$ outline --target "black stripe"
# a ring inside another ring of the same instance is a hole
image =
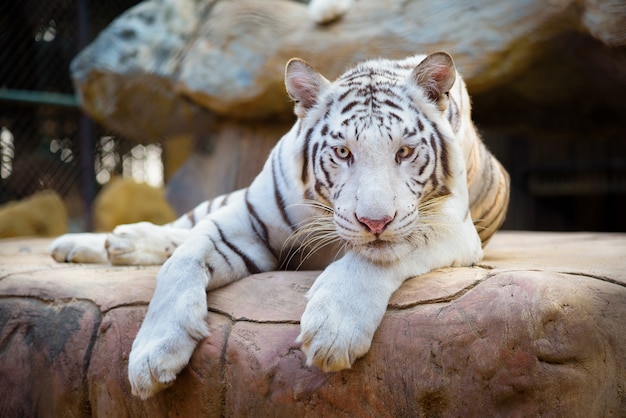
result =
[[[398,101],[403,101],[403,97],[399,95],[391,88],[383,86],[379,86],[378,91],[386,95],[391,96],[395,99],[400,100]]]
[[[409,138],[414,136],[417,135],[417,129],[415,128],[409,131],[409,129],[405,127],[403,131],[403,136],[406,138],[404,139]]]
[[[480,215],[475,218],[479,221],[487,219],[484,217],[493,210],[495,206],[495,202],[497,202],[501,194],[503,187],[498,187],[497,193],[494,198],[490,199],[489,203],[485,211],[484,208]],[[490,181],[488,186],[481,189],[481,193],[479,195],[482,199],[477,203],[485,203],[484,201],[485,197],[492,188],[493,186],[495,176],[490,175]],[[476,199],[471,203],[476,203],[477,201]],[[472,205],[470,203],[470,210]],[[500,206],[506,206],[505,204]],[[502,208],[499,209],[502,210]]]
[[[388,99],[386,99],[383,103],[388,106],[394,108],[398,110],[402,110],[402,108],[392,101]]]
[[[341,112],[339,113],[344,114],[350,110],[355,106],[359,104],[361,102],[356,101],[352,101],[345,106],[344,107],[341,111]]]
[[[470,196],[470,207],[476,204],[481,204],[492,188],[495,176],[493,172],[495,163],[494,162],[491,155],[484,155],[488,152],[481,143],[481,147],[479,148],[480,156],[479,160],[483,162],[483,166],[476,169],[477,173],[480,169],[481,174],[480,179],[481,183],[483,186],[477,195],[473,196]],[[484,182],[487,177],[489,180],[489,184],[486,185]]]
[[[301,180],[303,184],[306,184],[308,178],[308,174],[309,146],[314,129],[315,128],[310,128],[306,133],[305,138],[305,142],[303,146],[302,161],[303,165],[302,167]]]
[[[299,137],[301,132],[302,126],[301,120],[299,118],[296,122],[297,129],[296,132],[296,137]]]
[[[206,262],[205,267],[207,270],[210,276],[212,276],[214,272],[214,268],[209,264],[207,263]]]
[[[409,212],[401,218],[393,222],[396,222],[397,227],[405,227],[411,223],[409,222],[403,225],[403,223],[406,219],[411,217],[413,215],[414,211],[410,211],[412,212]]]
[[[226,240],[222,230],[217,223],[214,223],[217,229],[219,234],[222,241],[229,249],[240,257],[246,266],[248,273],[253,274],[259,273],[262,271],[246,254],[233,244]]]
[[[278,160],[278,171],[280,175],[283,182],[288,183],[290,182],[290,178],[288,178],[285,174],[283,163],[283,142],[279,142],[279,143],[276,149],[276,156],[272,157],[273,158],[277,158]]]
[[[227,205],[229,199],[231,195],[231,193],[228,193],[224,195],[222,201],[219,206],[219,208],[221,208]]]
[[[421,181],[411,177],[410,179],[413,183],[418,185],[423,186],[426,184],[426,181]]]
[[[449,159],[448,150],[446,141],[442,137],[436,125],[433,124],[432,126],[437,136],[438,143],[440,147],[439,160],[441,161],[443,174],[446,181],[450,177],[451,173],[450,174]]]
[[[212,212],[215,210],[212,207],[215,202],[215,199],[212,199],[207,202],[207,214]]]
[[[326,168],[323,160],[321,160],[320,163],[320,168],[323,174],[326,181],[327,188],[329,189],[333,187],[334,186],[334,182],[331,180],[329,171]]]
[[[311,157],[313,173],[314,177],[317,178],[316,173],[316,168],[315,164],[317,160],[317,156],[319,148],[319,143],[315,143],[312,148]]]
[[[430,152],[426,152],[425,159],[426,157],[426,160],[424,164],[420,168],[417,175],[421,177],[423,175],[426,168],[430,163],[431,159]],[[413,161],[418,158],[419,154],[419,151],[416,151],[416,156]]]
[[[460,126],[459,120],[458,107],[454,98],[450,97],[449,101],[448,112],[448,120],[454,132],[458,132],[458,130]]]
[[[346,91],[339,96],[338,101],[341,101],[347,97],[352,91],[351,89],[347,89]]]
[[[324,115],[323,118],[324,119],[328,118],[328,117],[331,112],[332,107],[334,103],[334,99],[331,95],[331,97],[329,97],[326,103],[326,110]]]
[[[194,210],[188,211],[186,215],[187,217],[191,223],[191,224],[193,228],[196,224],[194,212]]]
[[[230,268],[230,269],[234,271],[234,268],[227,255],[220,250],[215,242],[212,237],[208,237],[211,242],[212,242],[215,252],[217,252],[226,262]]]
[[[430,147],[435,155],[435,157],[437,157],[439,154],[438,144],[437,143],[434,134],[431,133],[429,143],[430,143]],[[439,184],[438,171],[438,165],[439,159],[440,158],[435,158],[435,167],[431,176],[433,179],[433,186],[436,186],[435,187]]]
[[[351,120],[357,119],[355,113],[348,118],[343,121],[342,121],[341,125],[343,126],[347,126]],[[335,134],[335,136],[331,131],[331,136],[336,139],[338,139],[337,138],[339,134]]]
[[[271,252],[275,259],[278,259],[278,256],[270,244],[268,229],[264,222],[261,219],[251,203],[248,198],[248,191],[246,191],[245,198],[246,205],[250,216],[250,222],[253,230],[259,239],[263,242],[267,249]]]
[[[344,184],[337,189],[333,195],[333,201],[336,201],[340,196],[343,190]]]
[[[272,173],[275,203],[284,222],[292,230],[294,230],[293,224],[290,220],[288,215],[286,211],[285,202],[282,194],[279,189],[278,184],[276,173],[276,159],[279,157],[273,154],[272,163]]]

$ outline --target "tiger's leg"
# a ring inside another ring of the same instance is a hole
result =
[[[317,279],[307,295],[309,301],[301,319],[301,332],[298,339],[307,358],[307,365],[315,365],[324,371],[336,371],[351,367],[355,360],[368,352],[375,332],[384,316],[390,297],[406,279],[423,274],[437,268],[452,266],[469,266],[481,259],[482,251],[480,240],[467,211],[467,203],[453,197],[442,209],[446,214],[448,224],[446,229],[428,237],[427,245],[419,246],[411,253],[394,263],[384,264],[374,263],[355,253],[348,253],[341,259],[329,265]]]
[[[354,253],[347,253],[344,257],[329,265],[316,280],[307,294],[308,302],[301,319],[301,332],[296,341],[301,343],[301,347],[307,358],[307,365],[315,365],[326,372],[350,368],[354,361],[368,352],[375,332],[384,316],[389,298],[406,278],[399,266],[394,267],[374,264]]]
[[[211,214],[194,228],[186,241],[182,243],[162,267],[157,277],[156,289],[148,308],[147,314],[133,344],[129,359],[128,372],[133,394],[144,399],[170,385],[189,360],[199,340],[208,336],[206,290],[221,286],[251,274],[276,268],[278,261],[273,252],[253,229],[244,197],[240,198],[237,203]]]
[[[105,263],[110,262],[115,265],[156,265],[163,264],[171,255],[177,246],[181,244],[188,236],[191,228],[210,213],[228,205],[229,198],[245,192],[242,190],[228,194],[222,195],[200,204],[195,208],[170,224],[161,226],[146,222],[122,225],[115,228],[110,234],[104,233],[90,233],[66,234],[55,239],[49,247],[50,254],[56,261],[63,262],[86,263]]]
[[[111,234],[103,233],[92,233],[66,234],[55,239],[49,247],[50,255],[57,261],[62,262],[85,263],[110,263],[116,265],[149,265],[162,264],[172,253],[176,247],[186,239],[190,230],[168,226],[161,226],[146,222],[117,226]]]

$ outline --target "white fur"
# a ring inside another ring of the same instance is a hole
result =
[[[59,262],[90,263],[106,263],[108,260],[105,248],[106,234],[101,234],[84,233],[80,234],[69,234],[63,235],[55,239],[50,245],[48,249],[54,259]]]
[[[134,341],[129,358],[128,374],[133,394],[145,399],[173,383],[178,373],[188,362],[199,340],[209,334],[206,320],[207,310],[205,289],[208,283],[208,276],[203,264],[195,262],[197,258],[196,254],[187,255],[182,250],[176,259],[170,259],[162,267],[157,277],[157,286],[143,323]]]
[[[100,233],[96,234],[66,234],[54,240],[48,249],[55,260],[61,262],[90,263],[105,263],[109,261],[115,265],[159,265],[164,263],[171,255],[178,245],[184,241],[189,234],[190,230],[165,226],[159,226],[146,222],[142,222],[134,224],[122,225],[115,228],[111,234]]]

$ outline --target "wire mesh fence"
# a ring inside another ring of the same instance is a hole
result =
[[[89,230],[91,226],[91,206],[98,189],[116,174],[159,185],[163,182],[159,145],[142,146],[124,138],[91,121],[78,107],[69,71],[70,62],[104,27],[125,10],[136,4],[138,0],[118,0],[103,2],[88,0],[27,0],[19,2],[0,2],[0,204],[25,198],[43,190],[53,190],[62,197],[69,213],[69,230]]]

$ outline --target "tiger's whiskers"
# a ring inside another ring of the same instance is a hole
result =
[[[316,209],[317,214],[310,217],[297,225],[295,230],[284,243],[281,249],[281,259],[284,251],[290,251],[281,264],[281,268],[284,268],[290,264],[298,252],[300,255],[300,260],[295,270],[299,269],[310,257],[323,248],[332,244],[343,242],[337,233],[333,219],[334,208],[317,201],[312,200],[308,200],[300,203],[289,206],[302,206]]]
[[[412,226],[413,232],[405,238],[405,242],[415,246],[424,245],[427,239],[426,234],[440,233],[448,230],[453,225],[447,219],[442,210],[442,206],[449,196],[445,195],[430,198],[419,203],[418,208],[419,216],[417,222]]]

